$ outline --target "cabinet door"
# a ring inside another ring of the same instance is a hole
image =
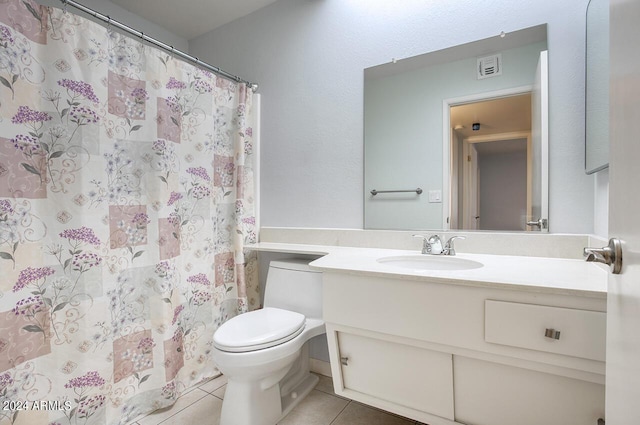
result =
[[[599,418],[604,418],[604,385],[564,377],[460,356],[454,356],[454,369],[456,422],[472,425],[596,425]]]
[[[378,399],[453,420],[453,387],[452,358],[451,354],[432,351],[416,347],[348,333],[338,332],[337,338],[341,360],[341,372],[344,388],[372,396]]]

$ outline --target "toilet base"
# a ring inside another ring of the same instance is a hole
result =
[[[295,407],[315,387],[319,380],[317,376],[310,373],[309,368],[308,341],[300,350],[289,358],[287,366],[256,381],[228,376],[228,380],[221,413],[220,425],[275,425]]]
[[[309,374],[292,392],[291,394],[286,397],[282,397],[282,413],[280,417],[276,422],[283,418],[313,390],[319,381],[318,375]]]

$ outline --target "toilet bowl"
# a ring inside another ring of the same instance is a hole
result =
[[[272,261],[269,268],[265,292],[264,308],[237,316],[224,323],[214,334],[213,358],[221,372],[227,377],[227,385],[223,402],[220,425],[274,425],[308,394],[318,382],[318,377],[309,372],[309,339],[325,333],[325,325],[322,319],[322,286],[321,273],[309,269],[307,260],[294,260]]]

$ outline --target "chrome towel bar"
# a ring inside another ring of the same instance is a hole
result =
[[[408,190],[376,190],[374,189],[369,192],[374,196],[381,193],[391,193],[410,192],[414,192],[419,195],[424,191],[420,188],[416,188],[418,189]]]

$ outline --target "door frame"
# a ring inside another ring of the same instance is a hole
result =
[[[456,106],[518,95],[530,93],[534,90],[534,85],[527,85],[517,87],[474,94],[455,98],[443,99],[443,145],[443,178],[442,182],[443,186],[442,197],[443,210],[442,221],[442,227],[445,231],[450,229],[451,205],[452,190],[451,185],[452,156],[451,152],[452,136],[452,132],[450,116],[450,107]]]

